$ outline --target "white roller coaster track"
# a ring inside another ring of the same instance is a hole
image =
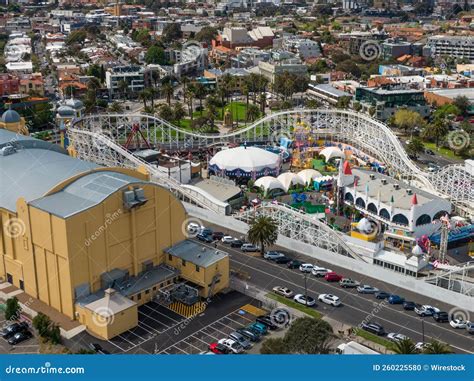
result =
[[[425,173],[410,159],[397,138],[387,126],[363,114],[342,110],[317,110],[295,109],[270,114],[246,127],[226,134],[209,134],[184,130],[154,115],[142,114],[110,114],[90,115],[74,121],[73,126],[75,130],[96,132],[107,136],[118,144],[124,144],[134,125],[138,125],[153,147],[173,149],[184,149],[201,148],[229,143],[278,141],[279,136],[290,136],[298,122],[304,122],[313,134],[320,137],[331,136],[333,140],[345,142],[377,158],[389,168],[391,174],[401,179],[412,179],[421,184],[423,188],[446,196],[459,208],[472,215],[474,207],[474,178],[463,165],[450,165],[433,174]],[[87,152],[83,152],[83,157],[87,159]],[[137,144],[134,148],[141,147]]]

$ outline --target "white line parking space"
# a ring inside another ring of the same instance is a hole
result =
[[[190,335],[178,342],[160,352],[160,354],[197,354],[208,351],[209,344],[210,344],[228,336],[231,332],[255,322],[255,316],[247,312],[240,310],[231,313],[217,320],[198,331]]]

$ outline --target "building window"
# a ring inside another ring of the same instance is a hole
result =
[[[137,296],[137,300],[141,300],[141,293],[138,293]]]
[[[160,283],[159,287],[162,288],[163,288],[164,284],[165,283]]]
[[[156,291],[157,287],[155,285],[152,290],[155,291]]]
[[[196,266],[196,272],[199,272],[200,270],[200,268],[197,264]]]
[[[20,289],[24,290],[24,281],[23,280],[19,280],[19,283]]]
[[[173,258],[171,254],[168,254],[168,257],[169,261],[172,261]]]
[[[149,289],[145,291],[145,293],[146,295],[150,293],[150,290]]]
[[[11,283],[12,285],[13,283],[13,276],[11,274],[7,273],[6,276],[7,274],[7,282]]]
[[[185,267],[186,266],[186,262],[183,258],[182,260],[182,266]]]

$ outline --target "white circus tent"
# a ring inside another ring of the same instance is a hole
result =
[[[324,156],[327,163],[330,159],[335,158],[340,158],[344,159],[345,158],[345,154],[337,147],[333,147],[327,147],[323,149],[320,153],[320,155]]]
[[[284,192],[288,192],[289,188],[293,185],[299,184],[303,186],[306,185],[304,181],[301,177],[294,173],[290,172],[286,172],[281,174],[277,177],[277,179],[283,186]]]
[[[276,189],[280,189],[284,190],[285,189],[281,182],[276,178],[272,176],[265,176],[256,180],[254,184],[255,187],[262,188],[265,192],[266,193],[272,190]]]
[[[321,173],[313,169],[304,169],[299,172],[298,171],[298,176],[303,180],[305,184],[310,184],[315,179],[322,176]]]

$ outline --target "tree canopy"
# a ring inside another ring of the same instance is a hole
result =
[[[165,53],[164,49],[162,47],[155,45],[151,45],[148,49],[145,55],[145,62],[148,64],[157,64],[162,65],[166,64],[166,60]]]

